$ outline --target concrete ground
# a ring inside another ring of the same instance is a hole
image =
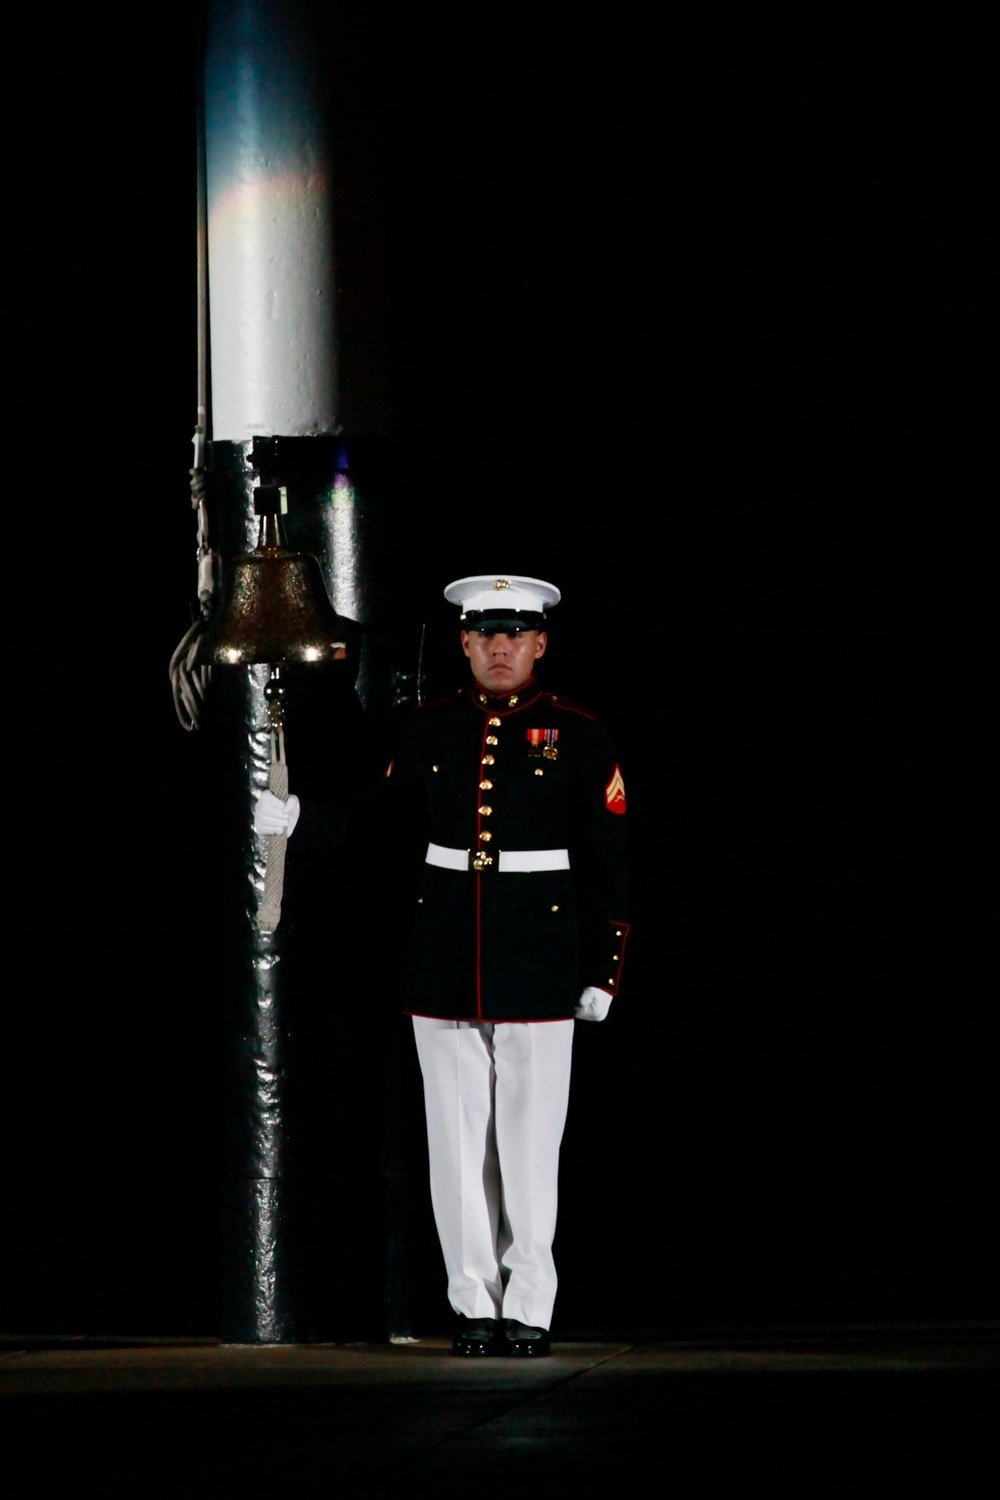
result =
[[[890,1493],[960,1495],[992,1492],[1000,1423],[1000,1325],[730,1330],[671,1337],[648,1334],[559,1342],[548,1360],[457,1359],[442,1338],[411,1345],[223,1346],[213,1341],[5,1338],[0,1345],[0,1448],[5,1496],[199,1496],[583,1495],[600,1489],[619,1494],[728,1495],[751,1486],[763,1493],[802,1496],[884,1488]]]

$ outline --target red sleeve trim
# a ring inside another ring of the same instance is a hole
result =
[[[627,944],[630,933],[630,926],[629,922],[612,920],[610,924],[612,930],[614,946],[611,951],[613,955],[610,967],[611,973],[606,984],[602,983],[599,987],[606,988],[612,995],[617,995],[620,987],[622,970],[624,965]]]

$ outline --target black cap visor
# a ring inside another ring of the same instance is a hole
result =
[[[494,609],[496,610],[468,610],[461,617],[461,623],[464,629],[481,633],[514,633],[546,629],[546,619],[544,614],[538,611]]]

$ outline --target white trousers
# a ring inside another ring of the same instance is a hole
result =
[[[574,1022],[476,1023],[413,1017],[414,1032],[424,1085],[433,1211],[447,1271],[449,1300],[455,1312],[471,1318],[509,1317],[534,1327],[550,1328],[557,1283],[552,1247],[556,1224],[559,1151],[567,1113]]]

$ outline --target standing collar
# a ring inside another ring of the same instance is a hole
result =
[[[489,693],[474,680],[465,687],[465,694],[474,707],[485,713],[503,716],[517,712],[538,702],[542,695],[542,691],[533,675],[523,686],[515,691],[496,694]]]

